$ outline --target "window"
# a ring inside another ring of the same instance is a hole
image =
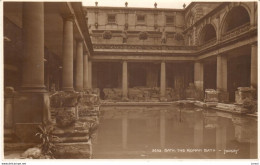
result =
[[[166,16],[166,24],[174,24],[174,17],[172,16]]]
[[[108,17],[108,23],[116,23],[116,15],[114,14],[109,14]]]
[[[142,24],[146,23],[145,22],[145,15],[137,15],[137,23]]]

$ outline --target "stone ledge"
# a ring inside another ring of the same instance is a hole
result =
[[[61,129],[57,129],[53,131],[53,134],[59,136],[66,136],[68,137],[77,135],[78,136],[84,136],[88,135],[89,131],[90,130],[85,129],[87,130],[71,130]]]
[[[212,106],[213,109],[227,112],[239,114],[243,114],[248,113],[248,110],[247,109],[237,105],[231,104],[218,103],[216,107],[213,108]]]
[[[127,105],[136,106],[145,105],[143,106],[150,105],[148,106],[156,105],[154,106],[159,105],[161,106],[162,105],[168,106],[166,105],[171,105],[175,102],[102,102],[101,105],[102,107],[103,105],[110,106],[124,105],[128,106]]]

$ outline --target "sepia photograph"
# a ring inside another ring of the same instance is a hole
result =
[[[105,159],[129,159],[134,160],[138,159],[184,160],[188,159],[205,160],[258,160],[258,15],[258,1],[184,1],[162,0],[158,1],[116,0],[49,1],[7,1],[2,2],[2,29],[3,33],[2,52],[3,77],[2,110],[2,161],[20,160],[21,165],[29,159],[74,159],[81,160],[92,159],[96,160]],[[259,165],[253,161],[250,165]]]

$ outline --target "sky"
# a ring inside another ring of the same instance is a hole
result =
[[[97,1],[98,2],[98,6],[106,6],[121,7],[125,7],[125,2],[128,2],[128,7],[141,7],[150,8],[154,8],[154,4],[156,1],[157,5],[157,8],[169,8],[182,9],[185,2],[186,5],[190,4],[191,0],[82,0],[84,6],[95,6],[95,2]]]

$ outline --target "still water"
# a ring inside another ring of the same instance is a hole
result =
[[[100,125],[93,143],[93,158],[129,158],[133,158],[137,159],[148,158],[195,159],[238,159],[243,158],[250,159],[257,158],[257,118],[231,114],[208,109],[192,107],[160,106],[162,107],[132,106],[112,107],[104,106],[101,109]]]

